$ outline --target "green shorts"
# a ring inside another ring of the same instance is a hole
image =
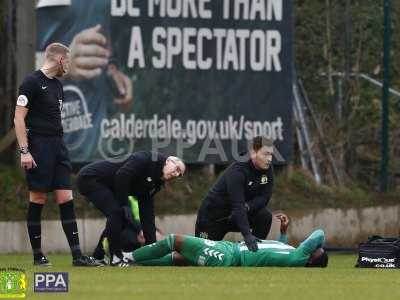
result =
[[[186,236],[184,240],[182,249],[181,250],[181,254],[188,260],[191,265],[198,266],[238,266],[240,263],[240,255],[238,245],[234,243],[226,241],[213,241],[196,237]]]

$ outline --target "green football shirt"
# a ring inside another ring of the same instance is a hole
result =
[[[279,241],[267,240],[260,240],[258,244],[259,251],[255,252],[249,251],[243,241],[238,245],[239,249],[241,266],[277,266],[288,267],[305,266],[310,256],[317,248],[321,247],[325,239],[323,231],[319,229],[315,231],[304,241],[300,244],[298,248],[295,248],[287,244],[287,240],[286,236],[281,236]]]

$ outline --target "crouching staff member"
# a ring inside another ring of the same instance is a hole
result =
[[[227,232],[241,232],[248,248],[252,251],[257,251],[257,245],[256,238],[265,239],[270,230],[272,219],[272,214],[266,207],[272,194],[273,180],[272,158],[273,152],[273,142],[260,136],[253,138],[248,160],[243,162],[235,162],[228,167],[208,193],[201,206],[198,213],[196,225],[196,236],[212,240],[222,240]]]
[[[128,204],[129,195],[133,195],[138,200],[139,206],[140,220],[146,245],[156,242],[156,233],[154,207],[154,195],[160,190],[164,183],[183,175],[185,171],[185,165],[181,159],[173,156],[166,157],[160,153],[154,153],[147,151],[140,151],[132,154],[122,162],[104,161],[94,162],[84,167],[79,173],[77,182],[80,193],[85,196],[107,217],[106,234],[110,245],[111,265],[116,266],[126,266],[122,255],[120,237],[123,228],[129,224],[133,224],[133,219],[131,210]]]
[[[132,196],[129,197],[129,202],[133,217],[133,223],[126,226],[121,233],[120,238],[121,248],[123,252],[131,252],[144,245],[145,243],[143,232],[141,229],[140,221],[139,206],[137,200]],[[104,230],[96,247],[92,255],[98,262],[106,266],[110,260],[109,242],[106,236],[106,230]],[[160,240],[164,238],[160,230],[157,227],[156,232],[156,239]]]

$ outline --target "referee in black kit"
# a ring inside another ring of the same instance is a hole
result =
[[[92,258],[82,255],[79,243],[79,238],[73,203],[73,198],[70,180],[71,166],[67,150],[62,139],[63,131],[61,120],[61,111],[64,97],[62,83],[55,77],[61,77],[67,74],[69,65],[69,48],[59,43],[52,43],[45,49],[45,61],[41,69],[34,72],[26,77],[19,88],[19,95],[17,99],[14,122],[16,134],[21,153],[21,167],[25,169],[29,192],[29,206],[27,216],[27,222],[28,232],[33,252],[34,265],[45,266],[52,265],[42,252],[41,245],[41,213],[49,192],[54,192],[55,200],[59,206],[61,222],[73,256],[72,266],[98,266],[99,264]]]
[[[227,232],[241,232],[245,242],[249,250],[254,251],[258,250],[256,238],[265,239],[270,230],[272,221],[272,214],[266,207],[271,197],[274,179],[272,163],[273,149],[273,141],[257,135],[252,141],[250,151],[244,156],[242,161],[236,161],[229,166],[218,179],[214,185],[209,191],[198,212],[195,233],[196,236],[213,240],[222,240]]]
[[[137,151],[121,161],[117,161],[105,160],[91,163],[80,170],[77,181],[78,188],[81,194],[87,197],[89,201],[107,217],[106,229],[101,238],[106,234],[110,246],[111,266],[125,267],[129,265],[123,258],[120,236],[123,229],[133,224],[133,218],[128,202],[128,197],[131,195],[135,196],[139,205],[140,220],[146,245],[156,242],[156,232],[154,206],[154,196],[161,188],[165,183],[183,175],[186,168],[184,163],[180,158],[173,156],[166,156],[161,153],[146,151]]]

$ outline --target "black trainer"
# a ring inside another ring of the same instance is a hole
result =
[[[98,262],[93,258],[89,256],[82,255],[82,256],[78,258],[73,260],[72,264],[73,266],[90,267],[99,267],[104,265]]]
[[[38,259],[34,259],[34,263],[32,263],[36,266],[49,267],[53,266],[52,265],[49,261],[45,256],[42,256]]]

